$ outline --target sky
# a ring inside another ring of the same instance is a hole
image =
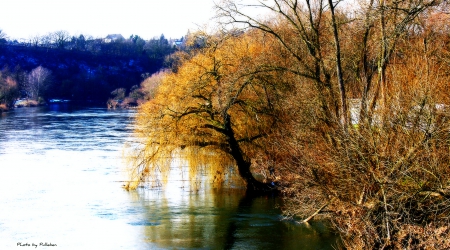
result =
[[[37,35],[41,36],[53,32],[63,30],[67,31],[72,35],[89,35],[95,38],[104,37],[109,34],[121,34],[126,38],[133,34],[141,37],[147,40],[164,34],[166,38],[180,38],[186,34],[188,30],[195,31],[198,27],[212,22],[211,18],[215,15],[214,7],[214,0],[0,0],[0,29],[12,40],[26,39]]]

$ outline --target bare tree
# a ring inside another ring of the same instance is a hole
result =
[[[377,105],[383,106],[388,105],[387,100],[387,92],[390,87],[386,79],[386,70],[391,60],[392,56],[395,52],[398,41],[407,33],[409,27],[413,25],[418,16],[433,7],[438,6],[446,2],[441,0],[396,1],[384,0],[375,1],[371,0],[362,8],[366,19],[364,24],[365,30],[364,39],[363,43],[367,46],[367,39],[371,36],[378,40],[376,64],[376,68],[377,76],[374,83],[367,81],[365,84],[361,104],[361,120],[365,119],[374,110]],[[369,52],[368,48],[363,48],[362,57],[365,70],[371,71],[367,67],[367,60]],[[369,95],[370,91],[374,91],[371,101]],[[372,73],[368,72],[361,74],[366,76]]]
[[[291,72],[305,79],[313,81],[321,100],[322,114],[324,118],[329,121],[331,126],[339,125],[346,129],[348,120],[345,89],[340,62],[340,55],[338,25],[334,12],[335,5],[333,5],[331,13],[327,1],[323,0],[313,1],[282,0],[266,1],[254,1],[242,6],[239,1],[229,0],[224,0],[217,7],[219,11],[218,16],[225,25],[242,24],[247,27],[258,29],[276,38],[284,48],[286,55],[294,59],[295,64],[288,68],[281,68],[275,65],[270,66],[274,68]],[[268,10],[272,15],[272,21],[261,19],[246,11],[246,7],[256,7]],[[329,13],[333,19],[331,28],[328,23]],[[324,53],[333,49],[336,53]],[[334,48],[329,41],[335,40]],[[336,78],[333,68],[338,73]],[[330,65],[331,61],[338,65]]]
[[[244,25],[246,27],[259,29],[277,38],[289,55],[296,59],[296,64],[286,70],[294,72],[300,76],[314,80],[320,95],[324,96],[322,103],[324,117],[331,121],[340,120],[339,125],[345,128],[349,124],[346,87],[350,78],[343,75],[342,58],[346,56],[340,47],[340,43],[355,43],[362,44],[360,60],[352,63],[363,66],[358,69],[361,77],[364,90],[361,96],[362,101],[361,110],[361,120],[367,118],[375,107],[386,102],[386,92],[389,87],[386,81],[386,69],[395,50],[398,40],[404,35],[417,17],[431,7],[440,5],[443,0],[421,0],[401,1],[379,0],[359,1],[360,8],[353,11],[358,15],[344,15],[345,9],[344,1],[310,0],[273,0],[269,1],[255,0],[248,1],[222,0],[217,6],[219,19],[226,26]],[[339,31],[349,25],[359,25],[363,31],[359,37],[352,37],[346,41]],[[259,17],[251,13],[250,8],[258,8],[263,9],[271,13],[271,21]],[[369,39],[376,40],[377,44],[367,44]],[[330,41],[334,41],[334,49],[331,45]]]
[[[50,33],[46,35],[43,35],[41,38],[41,43],[44,47],[48,48],[52,46],[51,45],[53,40],[53,35],[54,34]]]
[[[41,43],[42,39],[41,36],[37,35],[33,35],[35,36],[30,36],[30,38],[29,38],[31,46],[36,47],[38,47]]]
[[[59,30],[61,31],[57,31],[53,33],[52,34],[52,40],[55,45],[56,43],[57,48],[63,49],[68,41],[70,41],[71,38],[68,32],[63,30]]]
[[[5,43],[7,38],[8,38],[6,34],[7,33],[4,33],[0,28],[0,44],[3,43]]]
[[[0,29],[0,39],[6,39],[7,37],[6,33],[4,32],[2,32],[4,31]]]
[[[38,66],[38,67],[32,70],[28,75],[28,81],[27,88],[29,96],[33,99],[38,100],[42,93],[42,92],[47,86],[50,82],[51,78],[51,71],[41,66]]]

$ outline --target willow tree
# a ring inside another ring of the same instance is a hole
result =
[[[286,90],[280,73],[263,66],[269,61],[282,60],[271,47],[272,41],[257,31],[241,34],[237,32],[218,35],[200,34],[206,45],[201,49],[180,55],[182,61],[176,72],[167,74],[156,91],[155,98],[144,104],[139,111],[136,121],[137,125],[136,134],[139,139],[139,144],[130,156],[132,169],[132,180],[126,188],[135,188],[139,182],[145,180],[158,171],[168,173],[173,158],[180,157],[187,160],[192,170],[201,165],[209,167],[215,181],[222,182],[226,174],[235,171],[246,183],[248,190],[268,190],[274,188],[272,184],[266,184],[256,179],[253,174],[251,156],[264,149],[264,140],[277,125],[277,106],[280,91]]]

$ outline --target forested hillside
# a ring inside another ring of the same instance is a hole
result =
[[[23,42],[11,41],[4,38],[0,44],[0,102],[7,106],[11,106],[11,101],[17,98],[28,98],[46,100],[53,98],[58,98],[84,102],[100,102],[105,103],[114,89],[123,88],[128,92],[134,85],[138,85],[146,77],[159,70],[164,66],[169,66],[170,62],[165,62],[165,57],[180,48],[182,41],[168,40],[163,36],[146,41],[134,34],[127,40],[120,35],[111,35],[102,39],[86,38],[82,35],[75,37],[62,30],[45,36],[32,38]],[[32,84],[30,78],[31,72],[39,67],[45,69],[48,73],[47,77],[37,91],[36,95],[31,94]]]

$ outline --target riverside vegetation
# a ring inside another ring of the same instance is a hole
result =
[[[305,223],[318,216],[328,221],[341,237],[343,247],[350,249],[450,249],[450,130],[449,118],[450,26],[447,1],[433,0],[380,1],[368,0],[359,1],[303,0],[246,1],[246,6],[239,1],[224,0],[217,4],[217,27],[211,31],[194,33],[188,41],[192,49],[178,52],[171,56],[174,62],[170,69],[147,79],[145,85],[151,98],[140,106],[136,121],[136,143],[129,145],[128,155],[131,181],[125,186],[130,190],[154,178],[165,180],[173,158],[181,158],[188,163],[193,181],[202,173],[207,172],[211,182],[218,187],[225,185],[243,185],[251,192],[281,191],[285,200],[284,211],[286,217]],[[249,14],[254,7],[266,9],[267,16],[256,17]]]

